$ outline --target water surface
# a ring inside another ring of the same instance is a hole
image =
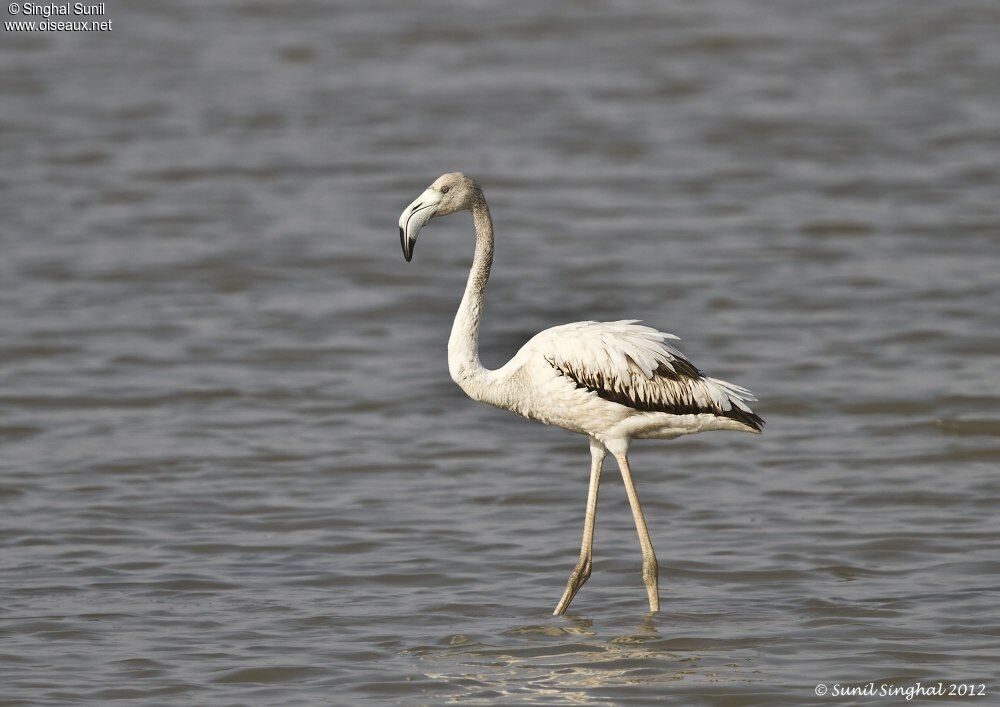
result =
[[[549,703],[808,704],[817,683],[977,681],[997,692],[1000,415],[998,411],[1000,62],[998,5],[984,1],[601,3],[286,3],[163,1],[107,4],[112,34],[4,34],[0,39],[0,240],[1,595],[0,682],[4,704]],[[487,189],[499,236],[482,341],[484,362],[498,366],[538,329],[572,320],[639,318],[682,337],[681,348],[706,372],[754,388],[768,425],[762,437],[724,433],[634,446],[633,467],[660,562],[664,612],[647,616],[637,543],[618,473],[609,464],[598,512],[594,573],[565,618],[550,615],[577,554],[590,459],[585,439],[467,401],[449,379],[444,348],[473,248],[468,215],[436,222],[423,233],[412,264],[402,262],[395,222],[400,210],[442,171],[473,173]]]

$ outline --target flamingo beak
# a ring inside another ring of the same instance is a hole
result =
[[[438,206],[443,196],[441,192],[430,188],[425,191],[404,210],[399,219],[400,241],[404,256],[407,262],[411,261],[415,242],[420,231],[423,227],[435,214]]]

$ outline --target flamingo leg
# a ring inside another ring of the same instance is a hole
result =
[[[564,613],[579,590],[591,575],[592,559],[592,548],[599,484],[604,461],[607,451],[603,444],[591,438],[590,445],[592,460],[588,496],[580,554],[578,561],[570,575],[564,592],[553,613],[555,615],[560,615]]]
[[[658,579],[658,566],[650,537],[636,492],[632,478],[626,454],[615,452],[614,456],[619,466],[633,515],[642,552],[643,563],[642,568],[643,580],[647,590],[650,612],[659,612]]]

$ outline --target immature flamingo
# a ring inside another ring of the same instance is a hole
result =
[[[638,534],[643,559],[642,574],[647,591],[650,611],[659,611],[657,561],[636,493],[627,457],[630,441],[635,438],[669,439],[710,430],[734,430],[759,434],[764,421],[746,404],[756,400],[746,388],[705,376],[678,351],[664,341],[678,337],[639,325],[636,320],[609,322],[584,321],[553,327],[535,335],[502,369],[488,370],[479,362],[478,339],[485,288],[491,267],[494,245],[492,218],[480,185],[459,172],[442,175],[402,212],[399,221],[401,244],[406,261],[410,261],[419,231],[432,218],[470,209],[476,234],[475,254],[465,291],[447,344],[450,376],[472,399],[510,410],[522,416],[589,436],[592,460],[589,489],[580,556],[553,614],[562,614],[591,573],[593,534],[600,477],[606,453],[612,453],[620,469]]]

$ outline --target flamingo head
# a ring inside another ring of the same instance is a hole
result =
[[[407,263],[411,260],[415,243],[420,230],[431,218],[448,215],[461,210],[470,210],[475,200],[482,193],[479,187],[473,180],[458,172],[442,175],[403,211],[399,219],[400,242]]]

